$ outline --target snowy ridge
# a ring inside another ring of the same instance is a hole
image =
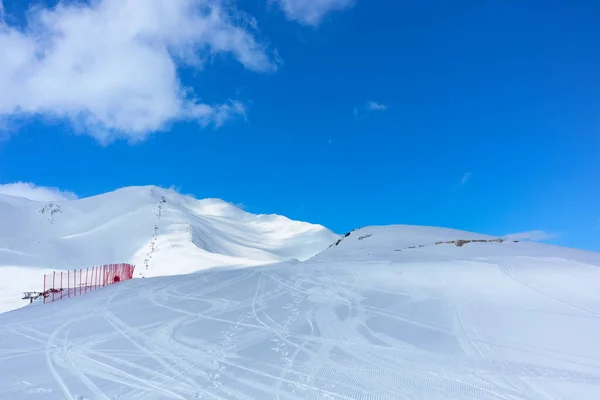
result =
[[[295,259],[304,260],[314,255],[339,237],[322,226],[292,220],[278,215],[254,215],[220,199],[197,200],[173,191],[152,186],[123,188],[109,193],[82,199],[60,202],[37,202],[0,194],[0,271],[5,278],[0,287],[0,312],[25,304],[19,301],[22,290],[41,290],[40,284],[42,275],[52,269],[63,270],[113,263],[128,262],[137,265],[136,277],[181,274],[219,266],[249,266]]]
[[[481,239],[486,236],[430,227],[391,226],[365,228],[354,231],[338,244],[302,263],[288,262],[250,268],[216,268],[192,274],[129,281],[60,303],[30,307],[0,315],[0,360],[0,382],[0,398],[31,399],[42,393],[45,399],[268,399],[313,400],[327,399],[528,400],[570,399],[593,400],[600,398],[600,292],[600,254],[533,243],[503,242],[435,245],[435,241]]]
[[[313,262],[322,259],[330,261],[334,258],[339,260],[344,259],[355,260],[359,258],[366,258],[372,261],[374,257],[383,256],[386,260],[394,255],[387,254],[389,250],[398,251],[411,247],[418,248],[419,246],[426,247],[432,246],[439,242],[462,240],[490,240],[495,238],[487,235],[446,228],[405,225],[391,225],[389,226],[374,226],[353,230],[337,240],[325,250],[313,258]]]
[[[380,261],[405,263],[409,262],[441,260],[474,259],[481,257],[534,257],[578,260],[600,266],[600,254],[592,252],[533,242],[509,240],[492,236],[448,228],[407,225],[391,225],[389,226],[372,226],[354,230],[339,238],[327,248],[310,259],[310,262]],[[468,243],[461,246],[445,243],[463,241]]]

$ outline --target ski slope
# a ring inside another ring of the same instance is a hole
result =
[[[0,399],[256,399],[260,400],[359,399],[596,400],[600,398],[600,254],[533,243],[495,242],[468,243],[461,246],[434,243],[441,241],[494,239],[486,236],[440,228],[393,226],[362,228],[305,262],[287,262],[249,268],[216,268],[186,275],[136,279],[54,304],[29,306],[0,316]]]
[[[39,202],[8,195],[0,195],[0,309],[0,313],[27,304],[21,300],[23,291],[42,291],[42,275],[52,270],[71,270],[112,263],[131,263],[137,266],[136,277],[144,277],[182,274],[219,266],[249,266],[295,259],[305,260],[325,248],[339,236],[321,226],[292,220],[278,215],[254,215],[220,199],[197,200],[174,191],[151,186],[130,187],[88,198],[59,202]]]

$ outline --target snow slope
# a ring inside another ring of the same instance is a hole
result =
[[[41,290],[42,274],[51,270],[65,270],[112,263],[131,262],[137,266],[136,277],[181,274],[217,266],[254,265],[311,257],[339,237],[322,226],[292,220],[278,215],[254,215],[224,201],[216,199],[197,200],[170,190],[148,186],[144,187],[130,187],[93,197],[62,202],[43,203],[6,195],[0,195],[0,277],[0,312],[15,308],[24,304],[20,299],[23,291]]]
[[[261,400],[366,399],[589,400],[600,399],[600,254],[531,243],[495,242],[435,245],[436,241],[490,239],[472,233],[425,227],[391,226],[359,229],[335,245],[303,263],[285,263],[249,268],[218,268],[191,274],[128,281],[78,297],[47,305],[35,305],[0,315],[0,399],[256,399]]]

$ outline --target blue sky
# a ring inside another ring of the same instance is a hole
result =
[[[535,231],[528,236],[562,245],[600,251],[600,23],[600,3],[593,1],[428,0],[416,2],[372,0],[259,0],[219,1],[191,0],[144,2],[101,0],[93,4],[38,3],[28,11],[22,0],[4,0],[0,32],[0,93],[0,184],[23,182],[69,190],[81,198],[131,185],[174,186],[199,198],[216,197],[244,205],[250,212],[273,213],[322,224],[340,233],[365,225],[402,223],[451,227],[498,235]]]

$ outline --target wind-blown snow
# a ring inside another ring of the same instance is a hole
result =
[[[26,304],[21,300],[23,290],[42,290],[43,270],[70,270],[111,263],[129,262],[136,265],[136,277],[160,276],[187,273],[217,266],[249,266],[294,259],[305,260],[325,248],[339,236],[321,226],[292,220],[278,215],[257,215],[246,212],[231,204],[217,199],[197,200],[170,190],[149,186],[125,188],[101,195],[77,200],[53,202],[39,202],[8,195],[0,195],[0,277],[0,313]]]
[[[187,275],[136,279],[57,303],[27,307],[0,316],[0,399],[292,399],[419,399],[536,400],[561,399],[595,400],[600,398],[600,254],[533,243],[469,243],[460,247],[434,242],[491,238],[466,232],[424,227],[394,226],[362,228],[308,261],[238,269],[218,268]]]

